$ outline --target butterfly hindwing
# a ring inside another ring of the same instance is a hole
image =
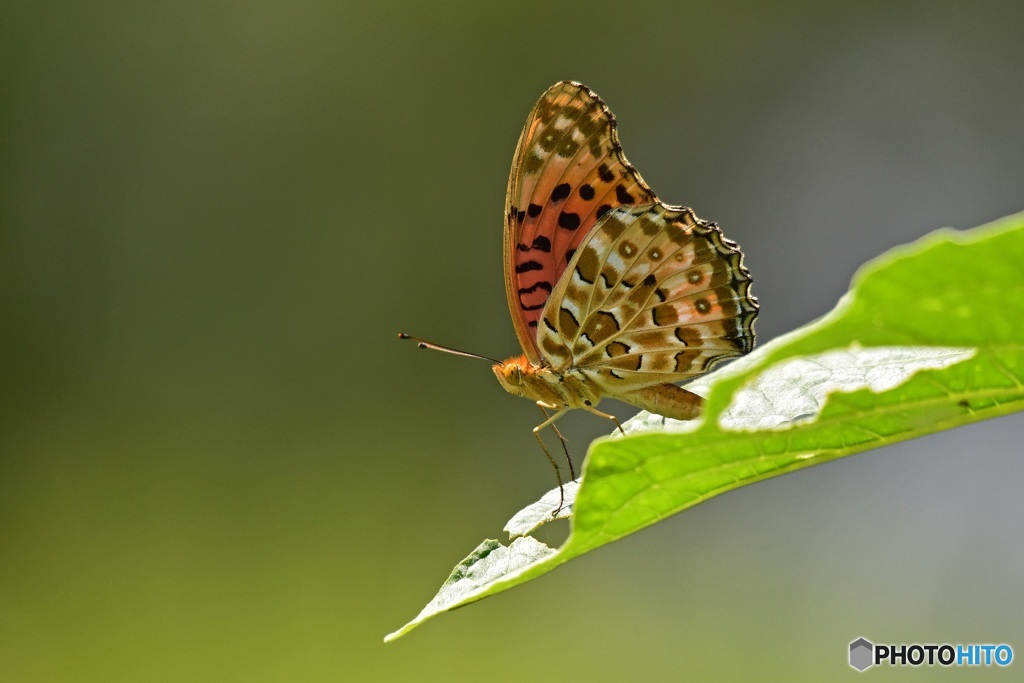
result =
[[[531,112],[521,135],[513,162],[506,199],[504,248],[506,292],[517,335],[527,357],[536,364],[542,358],[537,346],[537,332],[542,310],[579,246],[603,215],[620,206],[656,202],[655,195],[625,158],[616,132],[615,119],[603,101],[582,84],[565,81],[552,86],[540,99]]]
[[[745,353],[753,346],[753,321],[757,311],[756,301],[749,293],[750,279],[737,246],[724,238],[716,225],[701,221],[688,209],[658,203],[617,208],[608,213],[580,246],[570,265],[570,269],[554,289],[545,306],[538,336],[540,353],[556,369],[581,368],[610,396],[657,384],[680,381],[706,372],[714,362]]]

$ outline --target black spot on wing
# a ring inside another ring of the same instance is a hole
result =
[[[532,218],[536,218],[541,213],[542,207],[539,205],[531,203],[527,209],[527,215]]]
[[[516,266],[515,272],[520,274],[536,270],[540,270],[544,267],[539,262],[535,261],[527,261]]]
[[[579,194],[581,198],[588,201],[593,199],[595,195],[595,190],[591,185],[587,184],[583,184],[579,189]]]
[[[620,204],[633,204],[635,200],[633,196],[627,192],[625,188],[621,185],[616,186],[616,197]]]
[[[545,252],[551,252],[551,242],[547,237],[542,235],[535,238],[532,243],[531,248],[534,249]]]
[[[562,183],[554,188],[551,194],[551,202],[557,202],[563,200],[571,193],[571,186],[567,183]]]
[[[572,231],[578,229],[580,225],[580,219],[577,213],[563,212],[559,215],[558,222],[559,227]]]

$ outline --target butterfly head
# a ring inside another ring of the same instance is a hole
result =
[[[533,368],[526,356],[521,355],[493,365],[492,369],[503,388],[511,394],[518,396],[525,396],[527,377],[532,374]]]

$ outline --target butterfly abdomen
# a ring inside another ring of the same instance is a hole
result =
[[[617,395],[616,398],[649,412],[662,415],[669,418],[679,420],[691,420],[699,417],[703,403],[703,399],[697,395],[673,384],[665,383]]]

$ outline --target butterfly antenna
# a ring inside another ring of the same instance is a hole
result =
[[[460,356],[485,360],[500,365],[501,361],[488,357],[459,350],[425,341],[416,337],[411,336],[404,333],[398,333],[399,339],[407,339],[416,341],[419,348],[435,350],[451,354]]]

